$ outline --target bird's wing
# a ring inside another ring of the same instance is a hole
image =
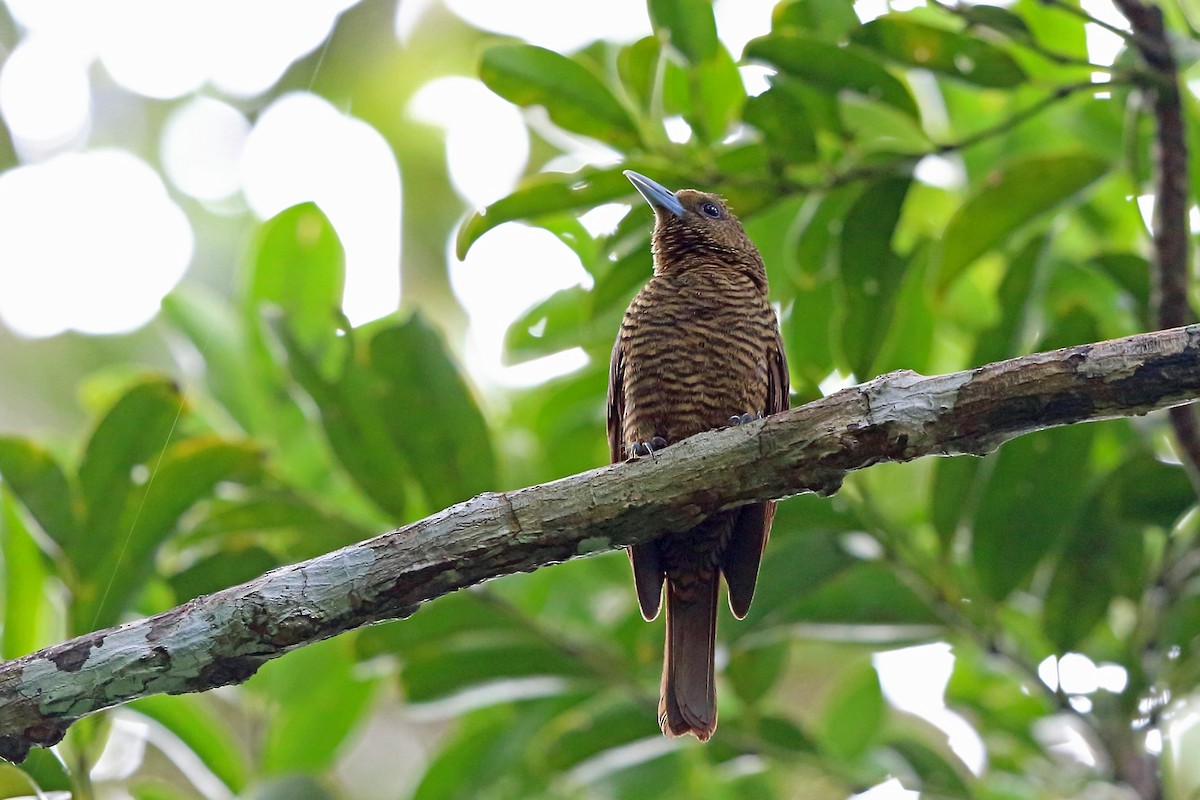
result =
[[[729,542],[721,557],[721,565],[728,587],[730,608],[735,617],[742,619],[748,612],[755,588],[762,555],[768,539],[775,511],[775,501],[745,505],[739,510]],[[767,367],[768,383],[764,417],[788,409],[790,384],[785,354],[780,336],[777,330],[773,344],[767,353]]]
[[[665,572],[662,566],[658,548],[654,542],[630,546],[628,551],[634,574],[635,584],[641,613],[647,621],[656,618],[660,610]],[[607,417],[607,432],[610,451],[610,463],[616,463],[625,460],[625,445],[623,438],[625,356],[622,336],[618,335],[611,355],[608,388]]]
[[[619,334],[614,344],[611,356],[607,395],[607,434],[610,451],[610,463],[617,463],[624,460],[623,426],[624,410],[624,351],[622,345],[622,338]]]

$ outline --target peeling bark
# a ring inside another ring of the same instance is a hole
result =
[[[192,601],[155,616],[74,639],[0,665],[0,757],[20,762],[32,747],[56,744],[76,719],[149,694],[198,692],[247,680],[263,662],[305,645],[374,622],[409,616],[425,601],[485,580],[620,547],[690,527],[718,509],[805,492],[834,493],[846,473],[883,461],[905,461],[928,455],[986,454],[1015,436],[1055,426],[1141,414],[1200,398],[1200,324],[1026,356],[935,378],[901,370],[758,422],[696,436],[640,461],[607,467],[512,492],[484,494],[392,532],[298,564],[276,569],[254,580]]]

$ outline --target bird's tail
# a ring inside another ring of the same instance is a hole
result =
[[[666,638],[659,710],[660,727],[667,736],[673,737],[691,734],[701,741],[707,741],[715,731],[717,718],[714,672],[714,656],[719,574],[714,570],[706,576],[695,578],[680,586],[668,576],[666,598]]]

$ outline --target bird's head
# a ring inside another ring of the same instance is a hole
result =
[[[765,272],[760,254],[721,196],[692,189],[684,189],[673,192],[654,181],[634,171],[626,170],[624,174],[654,210],[656,218],[652,242],[655,274],[665,274],[695,268],[727,268],[745,272],[765,289]]]

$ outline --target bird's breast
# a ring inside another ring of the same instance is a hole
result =
[[[625,404],[624,433],[626,442],[645,441],[659,435],[671,443],[699,432],[726,425],[731,416],[747,413],[764,414],[767,388],[767,351],[775,339],[776,322],[773,310],[749,277],[701,274],[654,278],[631,303],[621,328],[625,349]]]

